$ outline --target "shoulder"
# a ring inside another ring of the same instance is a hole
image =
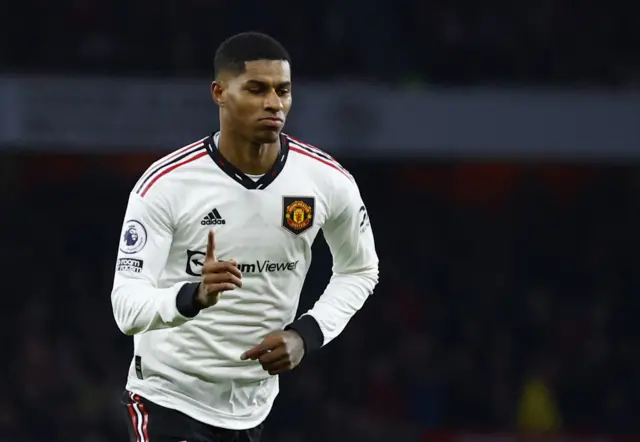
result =
[[[207,155],[205,143],[208,138],[208,136],[171,152],[150,165],[137,181],[132,191],[141,198],[145,198],[149,193],[155,193],[156,189],[163,187],[170,181],[178,176],[178,171],[185,171],[194,165],[197,160]]]
[[[350,172],[345,168],[331,155],[317,147],[285,134],[288,143],[290,155],[300,159],[312,173],[316,171],[324,175],[332,176],[333,178],[338,177],[337,182],[347,181],[354,182],[354,179]]]
[[[332,156],[317,147],[286,135],[289,145],[290,155],[297,158],[296,164],[304,169],[304,174],[310,177],[319,184],[321,189],[326,193],[332,216],[338,216],[347,208],[361,201],[359,189],[354,176]]]

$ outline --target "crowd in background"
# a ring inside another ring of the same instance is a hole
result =
[[[637,168],[558,168],[545,175],[514,172],[506,166],[419,166],[396,163],[347,164],[358,180],[368,205],[381,259],[381,282],[378,290],[338,340],[305,360],[297,371],[282,377],[283,390],[267,426],[267,442],[417,441],[421,430],[431,428],[506,430],[529,427],[612,434],[638,434],[640,339],[637,324],[640,282],[639,260],[640,182]],[[132,340],[120,334],[112,318],[109,296],[119,233],[128,192],[135,179],[103,166],[97,156],[72,173],[44,160],[39,168],[20,169],[20,163],[3,156],[6,172],[2,174],[3,228],[0,232],[3,295],[0,299],[0,332],[3,337],[2,392],[0,399],[0,442],[125,441],[124,416],[119,401],[131,355]],[[300,308],[305,310],[322,291],[330,274],[330,255],[320,239]]]
[[[111,1],[107,2],[23,0],[11,2],[7,13],[0,15],[0,66],[14,70],[35,69],[40,72],[94,72],[105,75],[117,73],[174,74],[210,74],[214,50],[223,39],[237,32],[257,30],[269,33],[282,41],[293,56],[297,76],[325,80],[338,78],[357,79],[377,79],[429,83],[504,83],[637,84],[640,77],[640,22],[631,2],[540,0],[533,2],[450,0],[402,0],[392,3],[353,0],[346,2],[331,0],[313,3],[284,0],[275,5],[264,1],[246,0],[240,9],[235,3],[206,0]]]

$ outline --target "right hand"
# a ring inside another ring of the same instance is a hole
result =
[[[215,305],[219,301],[220,293],[227,290],[231,290],[237,287],[242,287],[242,275],[235,260],[229,261],[217,261],[215,254],[215,239],[213,229],[208,234],[208,241],[205,258],[203,263],[201,280],[196,299],[199,307],[204,308]]]

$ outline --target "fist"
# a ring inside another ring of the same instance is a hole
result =
[[[241,356],[241,360],[258,360],[265,371],[272,375],[280,374],[294,369],[299,365],[305,353],[304,342],[301,337],[295,330],[273,332],[266,336],[261,344],[256,345]]]
[[[217,304],[223,291],[232,290],[238,287],[242,287],[242,276],[236,261],[218,261],[215,256],[215,238],[213,230],[209,231],[207,247],[205,257],[203,264],[201,280],[196,298],[196,302],[200,308],[205,308]]]

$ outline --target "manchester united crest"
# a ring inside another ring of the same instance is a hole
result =
[[[313,226],[315,198],[311,197],[283,197],[283,213],[282,226],[289,231],[296,235],[299,235]]]

